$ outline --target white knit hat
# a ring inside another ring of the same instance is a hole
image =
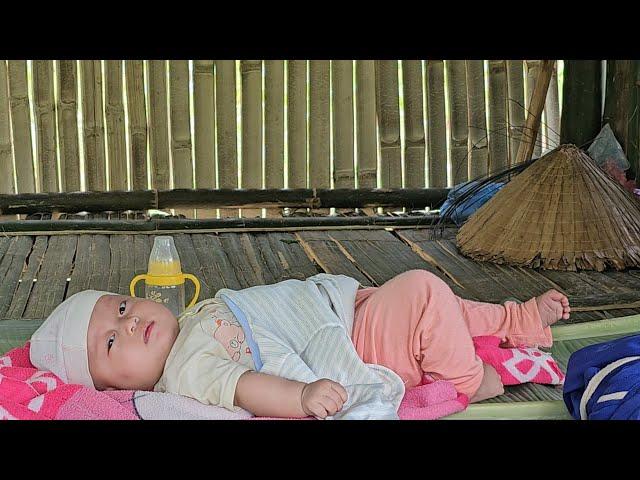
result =
[[[51,371],[66,383],[77,384],[95,388],[89,370],[87,347],[87,332],[94,306],[102,295],[114,295],[114,293],[94,290],[86,290],[74,294],[59,305],[55,309],[31,337],[30,354],[31,363],[39,369]]]

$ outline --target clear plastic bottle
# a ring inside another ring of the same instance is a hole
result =
[[[138,281],[145,279],[145,298],[161,303],[171,310],[174,315],[179,316],[185,308],[185,279],[190,279],[195,285],[195,293],[188,306],[192,306],[197,301],[200,290],[200,283],[194,275],[182,273],[180,260],[172,236],[157,236],[154,241],[148,264],[148,273],[135,276],[130,285],[131,296],[135,296],[135,286]]]

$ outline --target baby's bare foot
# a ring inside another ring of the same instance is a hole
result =
[[[565,320],[569,319],[571,309],[570,308],[568,298],[563,294],[554,289],[552,289],[535,298],[542,322],[543,328],[551,325],[558,321],[561,318]]]

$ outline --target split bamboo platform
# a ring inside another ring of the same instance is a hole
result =
[[[172,232],[185,272],[194,274],[202,281],[200,299],[212,297],[219,288],[246,288],[254,285],[269,284],[292,278],[301,279],[322,272],[353,276],[364,286],[376,286],[407,270],[424,269],[440,277],[461,297],[481,301],[499,303],[509,299],[524,301],[553,287],[567,294],[574,310],[568,322],[559,321],[557,328],[584,329],[609,322],[619,322],[620,317],[640,319],[640,269],[598,272],[560,272],[511,267],[473,261],[461,255],[455,247],[456,228],[436,229],[432,226],[367,225],[360,228],[341,226],[290,229],[286,231],[264,226],[250,231],[225,228],[194,233],[186,230]],[[67,297],[83,289],[95,289],[128,295],[130,279],[146,271],[148,258],[155,236],[167,232],[149,231],[113,231],[83,233],[71,231],[29,232],[5,232],[0,237],[0,274],[3,280],[0,290],[0,354],[23,344],[52,310]],[[561,388],[526,384],[507,388],[506,394],[476,406],[455,418],[532,418],[561,418],[565,414],[561,407]],[[571,351],[586,343],[583,334],[577,339],[570,335],[557,345],[559,360],[565,364]],[[527,402],[506,411],[494,408],[503,403]],[[192,295],[192,285],[187,283],[187,298]],[[604,333],[596,333],[588,336],[594,341]],[[611,334],[619,331],[604,328],[603,332]],[[640,327],[632,322],[631,332]]]

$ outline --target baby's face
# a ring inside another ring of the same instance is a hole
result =
[[[100,390],[113,389],[152,390],[162,374],[167,358],[179,332],[177,318],[164,306],[150,300],[118,295],[105,295],[99,299],[93,310],[88,329],[87,343],[90,373],[96,388]]]

